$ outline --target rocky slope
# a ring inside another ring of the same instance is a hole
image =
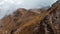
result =
[[[37,9],[33,9],[27,10],[23,8],[20,8],[16,10],[17,11],[12,14],[5,17],[1,20],[0,21],[1,25],[0,23],[0,34],[56,34],[60,34],[60,2],[58,1],[52,5],[49,9],[45,10]],[[43,33],[43,32],[44,32],[45,33]]]

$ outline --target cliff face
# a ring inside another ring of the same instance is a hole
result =
[[[52,5],[52,7],[46,10],[41,9],[43,10],[37,9],[35,9],[27,10],[23,8],[17,9],[16,12],[15,12],[12,14],[3,18],[4,19],[0,20],[1,25],[0,26],[0,34],[56,34],[60,34],[60,4],[58,0],[57,2]],[[43,32],[44,32],[45,33],[43,33]]]

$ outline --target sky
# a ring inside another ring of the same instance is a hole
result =
[[[58,0],[0,0],[0,19],[1,19],[6,15],[8,15],[12,13],[17,9],[20,8],[32,9],[37,8],[41,8],[45,7],[50,6],[55,2]]]

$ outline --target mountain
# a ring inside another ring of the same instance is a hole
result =
[[[0,26],[0,34],[60,34],[60,2],[58,1],[54,3],[51,7],[46,10],[42,9],[31,9],[29,10],[22,8],[17,9],[13,14],[6,16],[2,19],[0,21],[1,25]]]

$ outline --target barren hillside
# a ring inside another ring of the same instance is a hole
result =
[[[6,16],[2,19],[0,21],[0,34],[60,34],[60,2],[58,1],[52,5],[49,9],[45,10],[41,9],[43,10],[39,9],[33,9],[27,10],[23,8],[20,8],[16,10],[13,14]]]

